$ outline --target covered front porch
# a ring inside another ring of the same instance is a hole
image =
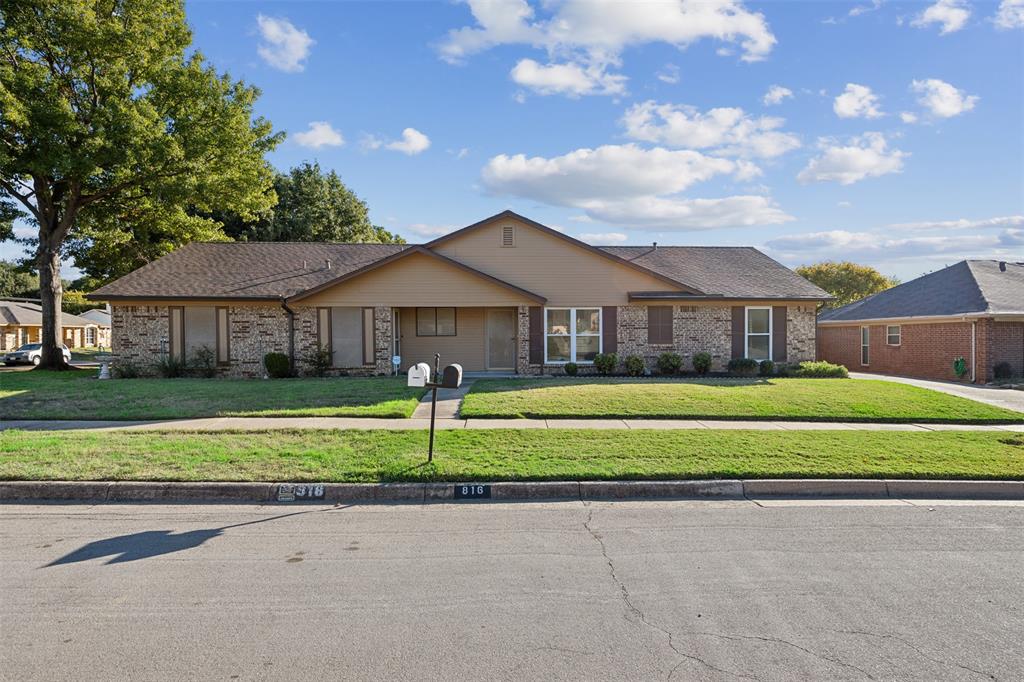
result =
[[[402,370],[418,362],[433,364],[434,353],[440,354],[442,364],[459,363],[465,372],[483,372],[508,375],[516,373],[520,349],[527,341],[525,331],[521,331],[519,322],[520,312],[518,306],[451,306],[437,307],[392,307],[392,354],[399,357]]]

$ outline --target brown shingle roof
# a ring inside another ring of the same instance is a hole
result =
[[[25,326],[42,326],[42,315],[40,305],[24,302],[0,301],[0,325]],[[73,327],[96,326],[96,322],[68,313],[62,313],[62,326]]]
[[[683,246],[602,246],[603,250],[693,287],[709,297],[740,298],[813,299],[819,300],[831,298],[828,294],[810,282],[753,247]]]
[[[278,299],[295,295],[406,249],[409,245],[243,242],[189,244],[93,292],[88,297],[95,300],[115,299],[120,297],[147,298],[225,298]]]

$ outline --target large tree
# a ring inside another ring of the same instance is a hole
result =
[[[186,209],[208,211],[225,206],[245,217],[257,214],[273,203],[272,172],[263,155],[279,142],[268,121],[252,116],[258,90],[216,72],[198,52],[189,52],[191,37],[181,0],[5,0],[0,6],[0,201],[13,198],[25,208],[38,229],[34,259],[40,275],[43,322],[42,367],[64,367],[60,345],[61,258],[70,239],[102,237],[113,216],[132,210],[164,222],[159,226],[187,239],[218,226]],[[122,247],[129,248],[132,235],[123,235]]]
[[[324,173],[318,163],[306,162],[285,173],[277,173],[268,192],[276,196],[277,204],[259,214],[244,216],[232,210],[218,208],[208,212],[189,211],[205,220],[193,221],[190,215],[155,218],[147,208],[133,205],[123,206],[116,215],[100,216],[103,226],[82,230],[82,238],[70,243],[69,251],[74,257],[77,265],[97,285],[116,279],[171,251],[184,241],[215,240],[402,243],[402,238],[372,224],[366,203],[344,184],[334,170]]]
[[[892,287],[900,283],[898,279],[887,277],[872,267],[848,262],[825,262],[797,267],[796,272],[836,298],[830,305],[837,306],[845,305]]]

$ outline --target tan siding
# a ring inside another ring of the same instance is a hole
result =
[[[404,307],[400,309],[401,321],[401,334],[402,366],[403,370],[415,363],[427,362],[432,368],[434,353],[440,353],[442,366],[453,363],[460,363],[465,371],[480,371],[485,369],[485,308],[473,307],[458,308],[456,312],[456,336],[422,337],[416,336],[416,312],[414,307]]]
[[[628,291],[675,290],[679,289],[662,280],[617,263],[515,220],[500,220],[467,232],[437,246],[435,250],[439,253],[546,298],[550,306],[626,305]],[[515,225],[513,248],[501,247],[503,226]]]
[[[527,298],[513,291],[427,255],[413,254],[346,281],[301,301],[302,306],[367,306],[372,305],[395,306],[509,306],[529,302]]]

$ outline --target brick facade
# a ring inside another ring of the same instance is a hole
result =
[[[673,343],[654,345],[648,343],[647,307],[643,305],[618,306],[616,334],[618,356],[641,355],[649,368],[655,369],[658,356],[667,350],[683,355],[685,369],[692,369],[692,356],[700,351],[712,354],[714,371],[724,370],[731,356],[731,306],[673,306]],[[218,376],[257,378],[264,376],[263,357],[270,352],[289,353],[289,315],[284,308],[272,304],[228,307],[230,364],[218,368]],[[168,306],[141,306],[113,305],[112,310],[113,337],[112,341],[115,364],[130,364],[142,375],[156,375],[156,361],[168,351],[169,319]],[[349,368],[331,368],[329,375],[357,375],[388,374],[392,372],[392,308],[387,306],[374,307],[374,364]],[[814,358],[815,315],[813,306],[789,306],[787,317],[787,362],[794,363]],[[316,308],[293,306],[294,320],[293,346],[296,368],[300,374],[308,372],[306,357],[316,349],[318,320]],[[522,375],[562,374],[562,365],[542,365],[529,363],[529,306],[518,306],[518,334],[515,369]],[[586,365],[580,367],[581,374],[593,373]]]
[[[850,370],[942,380],[959,380],[953,368],[955,358],[964,357],[970,373],[972,322],[966,321],[902,324],[900,345],[887,344],[886,324],[869,324],[869,362],[867,366],[861,364],[861,325],[823,326],[818,330],[818,355],[823,359],[847,366]],[[979,319],[975,328],[976,383],[985,383],[992,380],[992,368],[1001,361],[1009,362],[1016,375],[1024,374],[1024,322],[996,322],[990,319]]]

